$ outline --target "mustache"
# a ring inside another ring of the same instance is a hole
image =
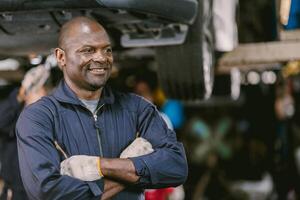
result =
[[[86,66],[88,69],[92,69],[99,68],[108,69],[112,67],[112,63],[105,61],[107,62],[99,62],[95,61],[91,61],[87,63]]]

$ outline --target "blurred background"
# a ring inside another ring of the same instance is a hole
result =
[[[56,46],[57,34],[62,23],[76,16],[83,15],[92,17],[103,23],[112,37],[115,62],[109,85],[118,90],[137,93],[155,104],[162,114],[166,117],[170,127],[176,131],[178,139],[184,143],[189,165],[189,177],[176,198],[172,189],[161,199],[214,200],[230,199],[255,200],[300,199],[300,40],[300,0],[207,0],[191,1],[177,0],[170,10],[166,9],[169,5],[162,3],[160,11],[155,12],[155,2],[141,5],[137,8],[132,9],[103,1],[88,1],[83,5],[74,0],[63,5],[56,1],[42,1],[34,5],[34,1],[7,1],[0,2],[0,99],[5,100],[14,88],[19,87],[26,72],[32,68],[41,65],[46,65],[52,48]],[[7,160],[6,143],[15,139],[15,135],[6,135],[0,128],[0,155],[2,160]],[[50,82],[55,86],[61,78],[61,73],[55,63],[48,66],[51,73]],[[144,7],[154,8],[150,13]],[[9,173],[2,168],[2,174]],[[149,190],[148,198],[152,199]]]

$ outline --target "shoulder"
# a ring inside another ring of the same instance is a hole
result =
[[[143,110],[148,107],[151,108],[155,108],[155,106],[150,102],[144,98],[138,95],[131,93],[115,92],[115,98],[116,102],[118,102],[123,109],[126,109],[133,112],[138,112]]]
[[[55,116],[54,116],[52,111],[53,107],[48,99],[43,98],[32,104],[25,107],[21,113],[18,119],[16,126],[16,134],[19,139],[22,138],[34,137],[45,138],[45,137],[49,138],[53,138],[53,133],[55,125]]]
[[[52,119],[53,117],[53,111],[51,111],[55,109],[55,107],[54,105],[48,97],[44,97],[42,98],[36,102],[25,107],[21,113],[19,119],[19,121],[26,121],[30,120],[37,121],[44,121],[44,122]]]

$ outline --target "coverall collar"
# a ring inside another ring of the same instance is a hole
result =
[[[81,105],[83,104],[81,102],[76,95],[66,83],[63,79],[59,84],[56,90],[54,91],[53,96],[59,101],[72,104]],[[105,86],[103,89],[100,100],[99,99],[99,104],[113,104],[114,102],[114,96],[110,87],[109,86]]]

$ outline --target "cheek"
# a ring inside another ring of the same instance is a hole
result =
[[[68,65],[73,66],[80,66],[82,65],[90,59],[88,57],[83,55],[79,55],[75,53],[69,53],[71,54],[67,55],[66,60]]]
[[[108,57],[108,61],[112,66],[113,62],[113,57]]]
[[[82,56],[75,56],[75,57],[71,59],[71,64],[74,66],[81,66],[84,62],[85,58]]]
[[[72,69],[69,70],[72,71],[75,73],[77,73],[85,69],[85,68],[88,64],[90,60],[90,59],[87,58],[83,56],[79,56],[75,58],[71,59],[68,66]]]
[[[108,57],[107,60],[109,64],[111,67],[112,69],[113,62],[113,60],[114,62],[113,57]]]

